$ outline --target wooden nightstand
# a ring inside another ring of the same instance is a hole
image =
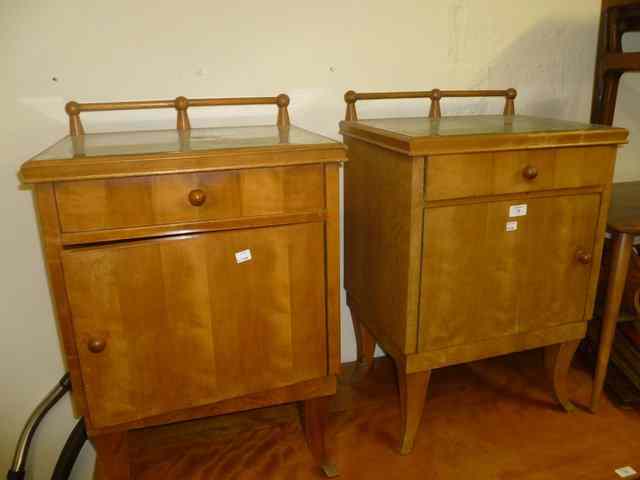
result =
[[[546,347],[546,360],[556,397],[565,409],[570,409],[566,378],[571,359],[592,315],[617,145],[626,142],[628,132],[623,129],[514,115],[515,89],[502,91],[441,91],[385,93],[346,93],[347,117],[340,125],[350,160],[345,170],[345,286],[357,336],[359,361],[370,365],[376,341],[395,359],[398,372],[403,423],[401,453],[410,453],[422,413],[430,372],[435,368],[538,347]],[[430,98],[430,117],[357,120],[355,101],[388,98]],[[506,98],[504,115],[440,117],[441,97],[501,96]]]
[[[339,365],[339,272],[338,169],[346,154],[343,144],[289,125],[287,95],[275,97],[236,99],[194,99],[96,104],[68,103],[71,135],[24,164],[21,170],[23,181],[34,186],[50,282],[78,413],[86,417],[88,432],[97,449],[99,469],[105,479],[128,479],[131,475],[127,453],[127,434],[130,430],[292,401],[304,401],[304,426],[312,453],[328,475],[336,474],[324,451],[327,397],[335,393]],[[78,114],[87,111],[123,110],[144,108],[176,108],[178,130],[85,134]],[[278,122],[273,126],[191,129],[186,111],[191,106],[270,104],[278,106]]]

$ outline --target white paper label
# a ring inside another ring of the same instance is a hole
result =
[[[250,249],[246,249],[235,253],[236,262],[239,264],[248,261],[252,259],[251,251]]]
[[[521,204],[519,205],[514,205],[510,206],[509,211],[509,217],[516,217],[523,216],[527,215],[527,204]]]
[[[632,467],[628,466],[620,468],[619,468],[615,470],[615,472],[619,477],[624,478],[625,478],[636,475],[637,473]]]
[[[507,232],[516,231],[518,228],[518,222],[516,221],[510,221],[506,223],[506,230]]]

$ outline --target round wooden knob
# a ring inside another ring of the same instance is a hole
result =
[[[191,191],[188,196],[189,201],[191,205],[196,206],[200,206],[204,204],[206,200],[206,194],[203,190],[197,189]]]
[[[576,253],[576,259],[581,263],[586,265],[591,263],[592,261],[592,254],[586,251],[582,250],[578,250]]]
[[[105,349],[106,345],[106,341],[103,339],[95,338],[91,338],[88,342],[88,349],[93,353],[99,353],[103,351]]]
[[[538,175],[538,171],[536,167],[530,165],[528,166],[527,166],[523,169],[522,174],[525,179],[531,180],[535,179]]]

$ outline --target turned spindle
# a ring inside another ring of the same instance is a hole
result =
[[[356,92],[352,90],[350,90],[345,93],[344,98],[346,104],[345,121],[357,121],[358,119],[356,110],[355,103],[357,99]]]
[[[73,136],[84,135],[84,129],[79,116],[80,112],[80,104],[74,101],[70,101],[65,105],[65,110],[69,117],[69,123],[70,135]]]
[[[517,95],[517,91],[513,87],[506,90],[446,90],[434,89],[430,91],[379,92],[357,93],[352,90],[347,91],[344,96],[346,106],[345,121],[352,121],[358,120],[355,104],[357,100],[409,99],[422,98],[430,99],[429,118],[437,120],[441,118],[442,114],[440,101],[444,98],[505,97],[504,116],[509,117],[505,119],[505,125],[510,126],[513,121],[511,117],[515,116],[515,111],[514,100]]]
[[[517,90],[510,88],[506,90],[506,98],[504,112],[504,116],[515,116],[515,108],[514,101],[517,95]]]
[[[277,126],[280,128],[288,128],[290,125],[290,121],[288,112],[287,108],[290,102],[289,96],[285,94],[279,94],[276,98],[277,108],[278,106]]]
[[[185,96],[180,96],[174,99],[174,106],[177,112],[177,127],[176,127],[178,131],[185,131],[191,129],[190,122],[188,115],[187,110],[189,106],[189,101]]]
[[[442,92],[438,89],[433,89],[431,92],[431,104],[429,114],[430,119],[441,119],[441,112],[440,101],[442,97]]]

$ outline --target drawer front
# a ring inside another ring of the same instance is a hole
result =
[[[435,156],[428,158],[426,173],[426,200],[429,201],[554,189],[583,187],[603,185],[609,182],[611,178],[615,159],[616,147],[606,146],[497,152]]]
[[[594,247],[601,198],[599,193],[530,199],[521,198],[514,202],[528,204],[527,215],[514,218],[508,217],[513,201],[491,202],[430,208],[425,209],[425,225],[423,249],[419,341],[419,351],[429,351],[460,345],[468,345],[509,335],[545,330],[559,325],[585,321],[585,308],[593,267],[590,259],[597,256]],[[507,228],[507,221],[518,223]]]
[[[321,210],[324,204],[323,183],[323,171],[321,165],[268,168],[218,172],[150,176],[97,180],[66,182],[56,184],[56,195],[62,232],[76,232],[116,228],[158,225],[186,222],[237,218]]]
[[[62,256],[84,386],[92,426],[100,428],[319,378],[327,375],[327,341],[325,308],[324,225],[320,222],[288,226],[220,232],[68,250]]]

